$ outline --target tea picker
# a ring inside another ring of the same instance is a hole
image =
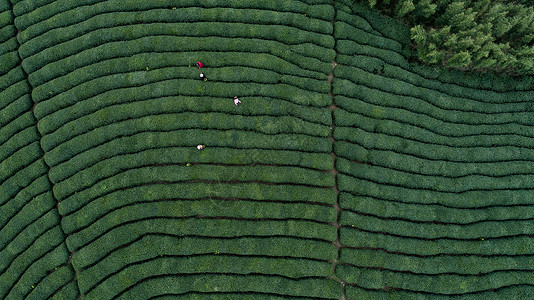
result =
[[[237,107],[241,102],[237,97],[236,95],[234,98],[234,103]]]

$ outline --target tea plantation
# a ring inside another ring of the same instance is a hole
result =
[[[429,68],[408,62],[410,29],[354,0],[327,0],[181,0],[0,0],[0,299],[533,299],[534,291],[534,81],[531,77],[509,78]],[[234,105],[235,95],[242,103]]]

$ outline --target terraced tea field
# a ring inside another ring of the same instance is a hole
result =
[[[475,76],[417,66],[408,62],[409,29],[351,0],[204,1],[134,0],[0,0],[0,299],[451,299],[528,299],[534,297],[534,128],[534,80]],[[234,106],[234,95],[242,101]]]

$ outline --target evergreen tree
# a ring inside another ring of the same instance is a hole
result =
[[[466,70],[472,69],[497,72],[513,70],[517,74],[534,74],[534,0],[399,0],[395,1],[385,0],[368,0],[369,5],[378,9],[385,13],[402,20],[411,26],[411,35],[413,56],[418,58],[421,62]],[[393,9],[390,5],[396,3]]]

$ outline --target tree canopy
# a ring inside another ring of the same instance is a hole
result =
[[[365,0],[371,6],[390,16],[397,18],[411,27],[412,51],[412,56],[425,64],[435,65],[463,70],[473,70],[487,72],[504,73],[508,75],[534,75],[534,0],[521,0],[515,1],[493,0]]]

